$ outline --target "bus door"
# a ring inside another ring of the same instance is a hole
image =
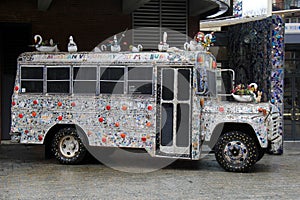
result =
[[[192,80],[192,68],[171,68],[163,67],[158,69],[158,77],[157,98],[158,105],[157,114],[157,125],[158,129],[157,138],[158,145],[156,146],[160,149],[156,152],[159,154],[173,154],[171,155],[189,156],[190,152],[191,136],[191,100],[192,86],[191,88]]]

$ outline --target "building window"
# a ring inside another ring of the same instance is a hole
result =
[[[159,44],[162,40],[163,36],[163,32],[167,31],[168,35],[167,42],[170,46],[180,48],[187,41],[188,29],[188,0],[178,0],[174,1],[166,0],[151,0],[132,13],[133,41],[134,45],[142,44],[144,49],[157,49]]]
[[[291,23],[297,23],[297,18],[291,18]]]
[[[287,50],[285,53],[285,69],[288,73],[297,72],[299,71],[300,67],[300,52],[296,50],[290,51]]]
[[[298,0],[291,0],[291,1],[287,1],[288,4],[290,2],[290,9],[296,9],[300,7],[300,1]]]
[[[290,18],[286,18],[285,21],[285,23],[290,23]]]

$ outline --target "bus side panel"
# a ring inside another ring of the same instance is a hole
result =
[[[154,98],[149,98],[149,96],[137,96],[133,97],[123,96],[109,96],[101,95],[94,101],[95,108],[94,119],[89,123],[83,126],[87,131],[89,142],[91,146],[127,147],[134,148],[144,148],[149,151],[154,153],[155,137],[155,124],[156,117],[155,112],[155,103]],[[79,124],[83,124],[85,120],[83,114],[78,113],[77,119]]]
[[[91,96],[83,96],[79,97],[66,95],[50,95],[46,96],[38,95],[26,95],[22,94],[13,96],[12,119],[12,132],[16,132],[21,133],[21,143],[42,144],[47,130],[56,124],[76,124],[83,128],[86,132],[89,143],[92,146],[124,147],[137,148],[144,148],[150,153],[154,154],[155,140],[155,125],[156,115],[155,102],[154,98],[149,98],[149,96],[135,96],[131,97],[119,95],[101,95],[97,97]]]

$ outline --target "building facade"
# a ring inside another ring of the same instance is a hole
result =
[[[284,17],[285,23],[285,63],[284,96],[284,124],[285,132],[284,136],[285,140],[293,141],[300,140],[300,91],[299,87],[300,79],[300,0],[277,0],[273,2],[273,11],[279,13]]]

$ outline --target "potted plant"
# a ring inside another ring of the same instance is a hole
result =
[[[240,84],[236,86],[232,92],[232,95],[234,99],[240,102],[251,102],[256,100],[256,96],[254,92],[257,91],[257,84],[255,83],[251,83],[250,85],[246,86],[244,84]]]

